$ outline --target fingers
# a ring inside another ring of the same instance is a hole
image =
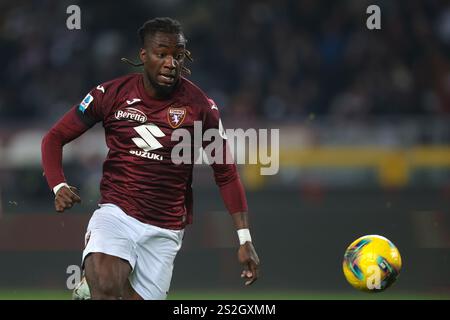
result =
[[[258,266],[252,261],[248,263],[248,269],[243,270],[241,274],[241,278],[247,279],[249,280],[245,281],[245,285],[248,286],[255,282],[258,278],[259,274]]]
[[[241,274],[241,278],[245,279],[245,285],[247,286],[252,284],[258,279],[259,275],[259,268],[260,262],[253,245],[251,242],[246,242],[245,244],[240,246],[238,252],[238,259],[240,263],[244,265],[244,269]]]
[[[241,278],[251,278],[253,274],[251,271],[247,270],[243,270],[241,274]]]
[[[78,194],[78,189],[75,187],[70,187],[71,194],[72,196],[72,200],[77,203],[81,203],[81,199]]]
[[[248,286],[255,282],[257,279],[256,274],[250,271],[246,270],[244,270],[241,275],[241,278],[248,279],[243,283],[247,286]]]
[[[253,276],[255,280],[256,282],[256,280],[259,276],[259,265],[256,265],[256,264],[252,262],[251,264],[250,262],[250,269],[252,273],[255,276]]]
[[[64,205],[60,204],[59,202],[55,201],[55,210],[58,212],[63,212],[65,208]]]
[[[68,209],[72,207],[74,203],[70,198],[59,196],[61,197],[56,198],[55,201],[55,208],[57,212],[62,212],[66,209]]]
[[[57,212],[62,212],[66,209],[68,209],[72,207],[75,203],[80,203],[81,199],[76,192],[78,190],[74,187],[66,188],[68,187],[62,187],[57,193],[55,197],[55,208]]]

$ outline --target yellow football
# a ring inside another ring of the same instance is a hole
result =
[[[396,280],[399,275],[402,264],[401,256],[397,248],[391,241],[384,237],[377,235],[367,235],[357,239],[349,246],[345,252],[343,263],[343,272],[348,282],[356,289],[368,292],[380,292],[391,286]]]

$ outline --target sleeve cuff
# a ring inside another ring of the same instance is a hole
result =
[[[56,195],[56,194],[59,190],[60,188],[64,186],[69,187],[69,186],[66,182],[62,182],[64,183],[61,183],[55,186],[53,189],[54,194]]]

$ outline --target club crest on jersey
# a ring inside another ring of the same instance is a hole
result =
[[[147,122],[147,117],[142,111],[135,108],[129,107],[122,110],[117,110],[115,113],[115,118],[118,120],[126,120],[132,122],[136,122],[141,123],[143,124]]]
[[[168,120],[169,123],[172,128],[178,128],[183,122],[185,118],[186,114],[186,108],[182,107],[183,108],[170,107],[167,114]]]

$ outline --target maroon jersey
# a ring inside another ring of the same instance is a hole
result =
[[[185,78],[181,78],[173,93],[166,100],[158,100],[150,97],[144,89],[143,74],[131,74],[94,87],[80,104],[66,114],[50,131],[43,140],[42,151],[44,170],[49,184],[51,188],[64,181],[61,161],[62,145],[73,140],[97,122],[102,122],[109,151],[103,166],[103,175],[100,188],[101,194],[100,203],[114,203],[129,215],[143,222],[169,229],[180,229],[192,221],[192,191],[191,187],[193,164],[173,164],[171,157],[172,148],[180,142],[171,140],[171,135],[175,129],[181,128],[189,130],[194,143],[194,121],[201,121],[203,131],[212,128],[219,129],[219,112],[213,101],[206,96],[199,88]],[[215,179],[221,190],[221,194],[230,213],[247,210],[245,196],[235,164],[212,164]]]

